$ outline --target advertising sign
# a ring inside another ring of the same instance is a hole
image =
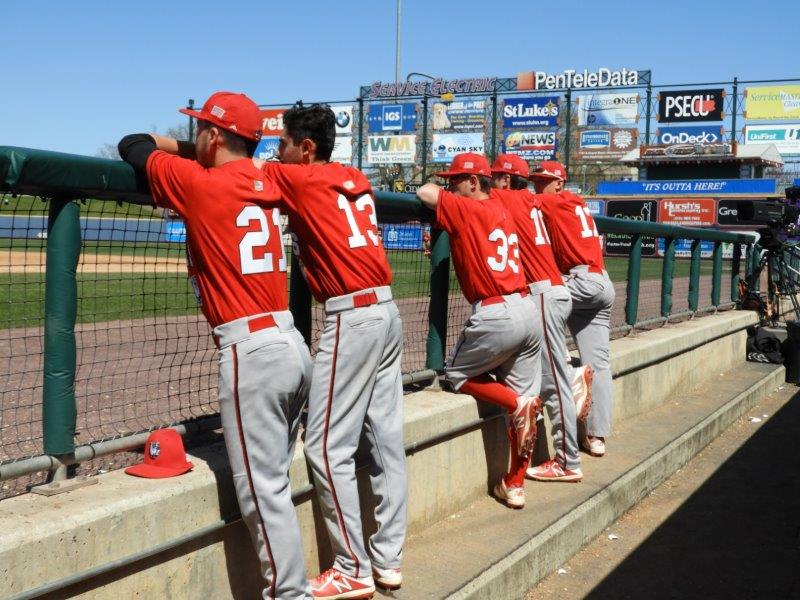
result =
[[[616,129],[592,129],[579,132],[578,147],[578,153],[581,158],[587,160],[619,159],[629,151],[638,145],[638,128],[618,128]]]
[[[180,220],[169,220],[164,222],[164,237],[166,242],[175,243],[182,243],[186,241],[186,232],[185,223]]]
[[[691,258],[691,249],[693,240],[681,239],[675,239],[675,256],[681,258]],[[702,258],[710,258],[713,254],[714,243],[710,241],[701,241],[700,244]],[[658,238],[657,242],[658,254],[663,256],[665,249],[665,242],[663,238]],[[731,255],[726,258],[732,258],[732,249],[729,254]],[[723,249],[723,258],[725,253]]]
[[[449,163],[457,153],[472,152],[480,154],[484,154],[484,137],[482,132],[478,133],[467,133],[439,134],[434,133],[432,137],[432,162],[437,163]]]
[[[578,126],[633,125],[637,123],[638,117],[638,106],[639,96],[635,93],[605,93],[601,94],[591,94],[579,96],[577,100]]]
[[[716,200],[709,198],[670,198],[659,200],[659,221],[663,223],[694,227],[709,226],[715,224],[716,208]]]
[[[556,131],[541,131],[525,132],[511,131],[504,134],[504,151],[511,154],[515,154],[526,160],[551,160],[555,158],[557,149]]]
[[[745,125],[744,130],[745,144],[758,144],[769,143],[774,144],[782,155],[796,155],[800,154],[800,123],[795,123],[786,125]]]
[[[585,200],[586,205],[593,217],[594,216],[603,216],[605,207],[605,200]]]
[[[721,88],[715,89],[706,89],[662,91],[658,94],[658,110],[657,121],[662,122],[690,122],[719,121],[724,118],[724,104],[725,91]]]
[[[573,69],[565,70],[559,74],[549,74],[543,71],[520,72],[517,76],[517,90],[547,90],[573,88],[571,89],[584,88],[634,86],[650,83],[651,74],[649,70],[639,71],[625,68],[614,70],[604,67],[594,71],[585,70],[579,71]]]
[[[710,179],[708,180],[679,180],[613,181],[599,182],[597,193],[601,195],[661,195],[678,194],[682,195],[691,194],[705,195],[728,194],[776,194],[776,179],[742,179],[732,180]]]
[[[254,154],[254,158],[265,160],[272,160],[276,158],[280,137],[271,136],[269,137],[262,137],[258,143]]]
[[[261,110],[262,120],[262,136],[280,136],[283,131],[283,115],[287,108],[274,108],[270,109]]]
[[[338,162],[344,164],[352,164],[352,137],[348,136],[336,136],[333,152],[330,160],[333,162]]]
[[[372,135],[368,136],[367,154],[367,161],[373,164],[389,164],[393,163],[406,164],[414,164],[416,155],[416,136],[412,134],[410,135]]]
[[[726,200],[719,200],[717,210],[717,223],[721,226],[735,226],[739,224],[737,214],[738,200],[732,199]]]
[[[414,250],[418,250],[422,249],[422,226],[419,224],[387,224],[383,226],[383,244],[385,249]]]
[[[353,106],[331,106],[332,109],[336,117],[336,135],[348,135],[352,133],[353,123]]]
[[[433,129],[438,131],[447,130],[467,130],[482,129],[485,122],[485,116],[486,100],[461,100],[450,102],[433,102],[431,109],[431,119]]]
[[[722,126],[714,126],[701,125],[697,126],[667,126],[658,128],[656,132],[656,144],[664,145],[685,144],[699,144],[703,145],[721,143],[723,139],[723,130]]]
[[[367,119],[369,130],[375,132],[410,132],[415,130],[417,119],[417,105],[414,103],[401,103],[397,104],[374,104],[370,105],[369,113]]]
[[[517,97],[505,99],[503,109],[503,128],[555,127],[558,123],[559,107],[560,96],[542,96],[540,97]]]
[[[658,209],[656,200],[608,200],[606,204],[606,216],[623,219],[652,222],[656,222]],[[632,234],[606,233],[606,253],[610,255],[630,255]],[[656,252],[656,243],[655,238],[642,236],[642,256],[654,256]]]
[[[800,118],[800,85],[784,85],[780,86],[771,86],[747,88],[745,92],[745,105],[744,116],[748,119],[791,119]]]
[[[489,93],[495,90],[498,77],[485,77],[483,78],[473,78],[450,80],[446,80],[442,78],[437,78],[432,81],[410,81],[394,83],[386,83],[379,81],[373,83],[369,86],[361,87],[361,93],[369,99],[382,98],[393,98],[407,96],[421,96],[425,94],[432,96],[440,96],[446,93],[466,93],[485,92]]]

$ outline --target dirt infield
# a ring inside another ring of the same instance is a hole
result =
[[[95,274],[124,273],[169,273],[186,271],[185,260],[181,258],[168,258],[160,256],[146,256],[81,253],[79,260],[77,272]],[[44,251],[6,250],[0,250],[0,263],[3,267],[0,273],[21,274],[28,274],[45,273],[45,255]]]

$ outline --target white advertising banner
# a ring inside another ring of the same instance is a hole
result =
[[[578,124],[581,126],[635,125],[638,120],[638,106],[639,96],[635,93],[604,93],[582,95],[577,98]]]
[[[367,154],[367,160],[372,164],[414,164],[416,156],[416,136],[412,134],[408,135],[371,135],[368,137]]]
[[[482,132],[472,133],[433,134],[432,138],[432,162],[439,163],[449,163],[456,154],[468,152],[484,154],[484,136]]]

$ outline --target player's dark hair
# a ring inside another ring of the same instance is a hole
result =
[[[510,186],[510,190],[523,190],[528,188],[529,183],[527,179],[519,175],[511,175]]]
[[[335,115],[332,109],[326,104],[315,104],[308,106],[295,106],[286,111],[283,116],[283,124],[286,134],[298,145],[305,139],[310,139],[316,143],[316,158],[325,161],[329,161],[334,148],[336,132],[335,127]]]
[[[235,134],[227,130],[220,128],[220,132],[225,141],[226,146],[232,153],[249,157],[252,157],[255,153],[258,143],[258,142]]]
[[[481,191],[485,193],[489,193],[492,187],[492,179],[487,176],[481,176],[477,176],[480,186]]]

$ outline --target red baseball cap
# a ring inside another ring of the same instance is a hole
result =
[[[491,167],[492,174],[499,173],[505,173],[511,175],[516,175],[529,178],[529,168],[527,162],[517,155],[513,154],[499,154]]]
[[[144,462],[125,469],[125,473],[143,478],[166,478],[180,475],[187,472],[193,468],[193,464],[187,460],[181,436],[175,429],[168,428],[155,431],[150,434],[145,444],[144,451]]]
[[[211,123],[242,137],[256,141],[260,140],[262,133],[262,119],[261,112],[256,104],[246,94],[221,91],[210,96],[200,111],[192,110],[185,108],[179,109],[179,112]]]
[[[562,164],[556,161],[542,161],[537,169],[536,168],[529,178],[539,178],[558,179],[566,181],[567,177],[567,173],[566,170]]]
[[[460,153],[454,157],[449,170],[435,173],[436,176],[447,178],[463,174],[469,174],[490,176],[491,170],[487,159],[482,155],[474,153]]]

